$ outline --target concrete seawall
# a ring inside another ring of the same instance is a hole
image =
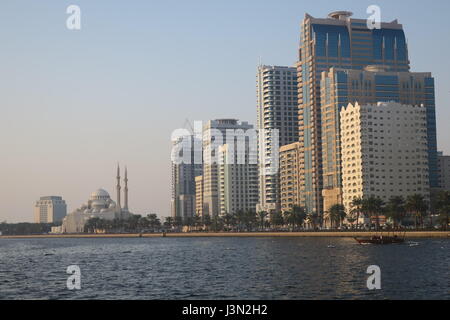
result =
[[[164,237],[171,238],[188,238],[227,237],[278,237],[287,238],[291,237],[320,238],[328,238],[332,237],[339,238],[369,237],[381,234],[374,232],[291,232],[260,232],[224,233],[210,233],[195,232],[191,233],[167,233]],[[152,238],[163,237],[163,233],[157,233],[153,234],[94,234],[48,235],[9,236],[0,236],[0,239],[38,239],[67,238],[88,238],[92,239],[105,238]],[[405,236],[409,239],[413,239],[426,238],[430,239],[437,238],[443,238],[450,239],[450,232],[407,232]],[[403,236],[403,233],[398,233],[399,236]],[[382,233],[386,235],[388,233]]]

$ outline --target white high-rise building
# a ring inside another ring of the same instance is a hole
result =
[[[271,211],[280,209],[280,193],[278,164],[279,158],[279,147],[287,145],[298,141],[298,106],[297,71],[295,67],[275,66],[270,66],[260,65],[257,70],[257,127],[259,135],[258,141],[259,157],[259,203],[257,207],[257,211]]]
[[[219,181],[219,160],[220,162],[219,148],[225,144],[233,144],[242,146],[242,140],[250,139],[250,143],[255,150],[257,149],[256,133],[251,125],[246,122],[240,122],[234,119],[221,119],[208,121],[203,127],[203,206],[202,211],[203,215],[208,215],[212,217],[216,216],[220,214]],[[256,164],[257,159],[253,160]]]
[[[67,214],[67,206],[65,201],[61,197],[57,196],[48,196],[46,197],[42,197],[35,203],[34,210],[34,219],[35,223],[54,223],[61,222]]]
[[[221,160],[219,167],[219,189],[220,215],[232,214],[241,211],[254,211],[258,202],[258,177],[257,152],[255,147],[253,155],[249,145],[250,141],[246,141],[245,148],[239,150],[236,145],[233,146],[226,144],[219,148],[219,152]]]
[[[352,200],[356,198],[377,197],[386,202],[393,196],[401,196],[405,198],[410,195],[421,194],[429,201],[430,191],[428,157],[426,108],[422,106],[403,105],[395,102],[381,103],[363,105],[351,104],[341,110],[340,116],[343,193],[343,201],[346,208],[350,209]]]

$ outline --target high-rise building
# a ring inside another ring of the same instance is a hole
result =
[[[297,142],[280,148],[280,187],[281,207],[281,211],[284,212],[290,211],[293,207],[299,204],[301,200],[300,189],[301,191],[300,183],[300,174],[304,166],[304,160],[301,156],[301,144]]]
[[[182,150],[179,161],[177,162],[172,161],[172,196],[171,203],[172,217],[180,217],[184,220],[194,216],[196,212],[196,186],[195,177],[202,175],[201,152],[201,141],[192,135],[181,137],[173,143],[180,148],[175,150]]]
[[[195,194],[196,198],[196,204],[195,211],[197,216],[199,217],[203,217],[203,176],[198,176],[195,178],[196,192]]]
[[[442,154],[444,153],[439,151],[438,156],[438,167],[439,175],[438,173],[439,188],[448,191],[450,191],[450,156]]]
[[[42,197],[35,203],[34,210],[34,219],[35,223],[56,223],[61,222],[67,214],[67,206],[65,201],[61,197],[57,196],[48,196],[46,197]]]
[[[273,66],[260,65],[257,70],[257,127],[259,135],[258,143],[259,161],[259,198],[258,211],[270,211],[279,209],[280,205],[279,190],[279,175],[278,166],[273,164],[278,163],[278,147],[286,145],[298,141],[298,117],[297,88],[297,72],[295,67]]]
[[[219,166],[219,189],[220,215],[232,214],[241,211],[254,211],[258,202],[258,169],[256,148],[252,149],[250,145],[251,141],[247,139],[243,148],[240,148],[236,145],[225,144],[219,148],[220,163]]]
[[[242,147],[242,140],[246,141],[246,137],[250,137],[252,141],[250,144],[256,151],[257,145],[256,133],[251,125],[246,122],[240,122],[234,119],[221,119],[208,121],[203,128],[203,215],[208,215],[212,217],[220,215],[219,180],[219,148],[225,144],[240,144]]]
[[[327,72],[322,72],[321,89],[321,123],[322,145],[323,194],[323,210],[325,211],[334,204],[342,203],[342,187],[339,112],[349,103],[357,103],[362,104],[392,101],[408,105],[425,105],[427,113],[428,161],[430,165],[430,186],[437,184],[433,170],[436,166],[436,133],[435,110],[434,83],[431,73],[395,72],[388,71],[382,66],[369,66],[362,70],[356,70],[332,68]]]
[[[358,198],[377,197],[387,202],[391,197],[398,196],[406,197],[410,195],[421,194],[429,201],[430,197],[430,189],[427,136],[427,121],[426,108],[422,106],[405,105],[393,102],[383,103],[374,104],[350,104],[341,110],[340,115],[342,160],[343,204],[349,212],[353,199]]]
[[[322,111],[329,112],[322,109],[321,94],[321,82],[322,72],[328,72],[332,67],[350,70],[369,71],[371,66],[383,67],[386,72],[401,73],[409,72],[410,65],[406,40],[402,25],[396,20],[388,23],[382,22],[379,29],[368,29],[367,19],[353,19],[350,12],[340,11],[332,13],[325,19],[314,18],[307,14],[302,24],[298,64],[299,132],[302,154],[305,164],[304,172],[300,174],[301,195],[302,199],[299,204],[305,207],[308,212],[323,213],[323,207],[324,171],[333,173],[336,160],[328,156],[337,149],[332,140],[336,133],[331,122],[339,123],[337,118],[326,118]],[[395,100],[402,101],[397,95],[415,95],[415,91],[425,91],[430,101],[426,108],[429,145],[430,182],[435,184],[436,180],[435,160],[436,156],[432,154],[436,144],[435,129],[434,85],[430,75],[426,75],[427,80],[421,84],[423,88],[418,88],[419,84],[414,79],[407,84],[413,86],[406,89],[406,81],[399,82],[400,93],[390,91],[393,82],[398,82],[398,75],[379,75],[373,83],[375,99],[372,103],[376,103],[384,97],[391,97]],[[338,200],[342,196],[337,193],[330,193],[329,198]],[[324,147],[329,150],[326,160],[322,159]],[[330,121],[330,131],[322,132],[323,128],[327,128],[326,121]],[[325,180],[325,186],[339,182]],[[342,98],[337,104],[352,102]],[[409,100],[417,101],[422,92]],[[367,82],[358,82],[355,86],[363,85],[363,90]],[[325,160],[327,167],[331,163],[330,170],[323,168]],[[341,96],[349,96],[342,91]],[[334,109],[334,115],[339,114]],[[330,180],[334,178],[332,173]]]

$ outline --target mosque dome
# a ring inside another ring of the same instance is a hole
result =
[[[110,196],[108,192],[102,189],[98,189],[98,190],[90,194],[90,200],[105,200],[110,199]]]

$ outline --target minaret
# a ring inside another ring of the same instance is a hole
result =
[[[118,163],[117,172],[117,184],[116,188],[117,194],[117,208],[119,213],[121,213],[121,193],[120,176],[120,168]]]
[[[124,208],[123,208],[125,212],[128,212],[128,184],[127,171],[127,167],[125,167],[125,176],[124,181],[125,185],[124,190]]]

